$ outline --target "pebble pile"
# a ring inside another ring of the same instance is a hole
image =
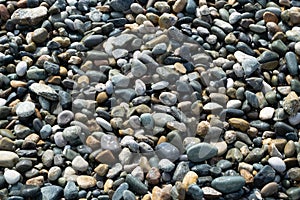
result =
[[[300,118],[300,68],[300,0],[294,0],[132,0],[26,0],[12,1],[0,0],[0,200],[74,200],[78,199],[101,200],[200,200],[205,199],[268,200],[285,199],[300,200],[300,145],[299,140]]]

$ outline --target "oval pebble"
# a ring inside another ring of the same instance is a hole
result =
[[[279,172],[284,172],[286,169],[286,165],[285,163],[281,158],[277,157],[271,157],[268,161],[268,162],[272,168]]]

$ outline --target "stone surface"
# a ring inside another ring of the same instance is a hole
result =
[[[230,193],[238,191],[245,185],[245,180],[243,177],[239,176],[221,176],[223,177],[219,177],[213,180],[211,184],[213,188],[223,193]]]
[[[12,15],[11,18],[13,22],[13,23],[21,25],[36,25],[40,23],[47,15],[47,8],[43,6],[39,6],[41,7],[31,8],[20,8],[15,11]]]
[[[201,162],[209,159],[217,155],[218,150],[217,149],[217,148],[210,144],[206,143],[202,143],[194,145],[187,150],[188,159],[192,161],[193,162]]]

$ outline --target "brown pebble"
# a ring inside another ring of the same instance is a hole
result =
[[[10,14],[7,9],[5,5],[1,4],[0,5],[0,14],[1,20],[5,21],[9,19],[10,18]]]
[[[266,11],[268,12],[266,12],[263,14],[263,18],[266,23],[271,22],[273,22],[277,24],[278,23],[278,19],[276,15],[274,13],[270,12]]]
[[[202,137],[206,136],[206,135],[208,132],[210,126],[209,122],[205,121],[201,121],[197,126],[197,130],[196,131],[197,135],[198,135]]]
[[[267,197],[272,196],[278,192],[278,184],[276,182],[272,182],[267,184],[261,189],[261,193],[262,197]]]
[[[293,157],[294,153],[295,155],[295,150],[296,150],[294,141],[290,140],[290,142],[289,140],[285,146],[284,151],[285,156],[288,157]]]
[[[94,173],[95,172],[100,176],[105,176],[107,174],[109,167],[107,164],[100,164],[94,169]]]
[[[228,121],[231,126],[235,128],[240,129],[242,131],[246,131],[249,127],[249,122],[246,121],[246,120],[239,118],[230,118]]]
[[[50,76],[48,80],[47,81],[48,83],[58,85],[61,83],[61,77],[59,76]]]
[[[249,171],[245,169],[241,169],[240,172],[241,176],[244,177],[244,178],[247,184],[248,183],[253,183],[254,179],[254,177]]]
[[[106,193],[112,188],[113,184],[113,180],[111,179],[107,179],[104,185],[104,192],[106,192]]]
[[[86,145],[92,149],[92,150],[96,150],[101,148],[101,142],[93,136],[91,135],[87,137],[86,141]]]
[[[95,159],[97,159],[95,160],[101,163],[104,163],[111,164],[115,163],[115,158],[111,151],[109,150],[106,150],[102,151],[97,155]]]
[[[106,92],[101,92],[97,95],[96,100],[99,104],[100,104],[104,102],[108,99],[108,94],[107,96]]]
[[[180,12],[184,9],[187,2],[187,0],[176,0],[176,1],[172,8],[174,9],[172,10],[176,13],[179,13]]]
[[[28,84],[27,83],[22,81],[15,80],[11,80],[13,81],[10,81],[10,83],[13,88],[24,87]]]
[[[152,167],[149,171],[146,176],[146,178],[149,183],[150,184],[155,185],[159,183],[161,175],[159,169],[155,167]]]

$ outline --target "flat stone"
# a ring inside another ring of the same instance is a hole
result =
[[[202,143],[191,146],[187,151],[187,153],[188,159],[192,161],[193,162],[201,162],[209,159],[217,155],[218,151],[218,149],[214,146],[210,144],[206,143]]]
[[[48,12],[47,8],[43,6],[38,6],[40,7],[32,8],[20,8],[15,11],[12,15],[11,18],[13,22],[13,23],[21,25],[36,25],[40,23],[41,21],[47,17]]]
[[[47,99],[54,101],[58,100],[58,95],[56,91],[54,89],[47,85],[38,83],[35,83],[31,84],[29,88],[30,88],[30,90],[36,94],[36,95],[41,96]]]
[[[246,120],[239,118],[230,118],[228,121],[230,125],[234,127],[235,128],[240,129],[242,131],[246,131],[250,126],[249,122],[246,121]]]
[[[232,193],[240,190],[245,184],[245,180],[243,177],[239,176],[223,176],[217,178],[212,181],[211,186],[215,189],[221,192],[226,194],[228,193]]]

